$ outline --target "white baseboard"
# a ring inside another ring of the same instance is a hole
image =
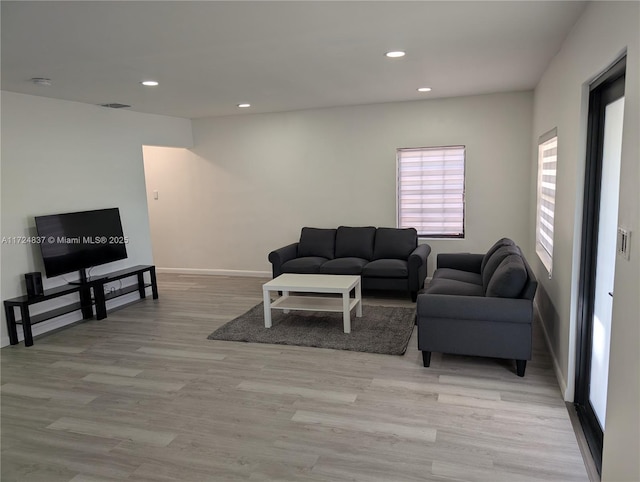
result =
[[[35,337],[83,320],[80,310],[47,320],[32,326],[32,334],[35,339]],[[136,301],[141,299],[137,291],[119,297],[112,300],[108,300],[106,304],[107,310]],[[17,325],[18,342],[24,342],[24,333],[21,325]],[[0,339],[1,347],[10,345],[9,337],[5,335]],[[152,295],[150,286],[147,290],[147,297]],[[89,318],[86,322],[91,322]]]
[[[571,402],[574,400],[567,400],[567,383],[562,374],[558,360],[556,355],[553,349],[547,330],[545,323],[540,314],[538,307],[534,300],[535,310],[538,314],[544,336],[546,344],[552,360],[554,370],[561,393],[565,402]]]
[[[252,277],[269,278],[273,275],[270,271],[231,270],[215,269],[176,268],[168,268],[156,267],[156,273],[168,273],[179,274],[196,275],[223,276]]]

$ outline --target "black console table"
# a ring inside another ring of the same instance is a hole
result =
[[[138,290],[141,299],[146,297],[146,288],[151,286],[153,299],[158,299],[158,293],[155,266],[151,265],[140,265],[106,274],[82,284],[69,284],[45,290],[43,295],[31,297],[25,295],[4,301],[8,333],[11,345],[18,345],[17,324],[23,325],[25,346],[33,346],[33,339],[31,326],[38,323],[81,309],[83,319],[89,319],[93,317],[93,304],[96,308],[96,319],[100,320],[107,317],[106,301]],[[79,293],[80,301],[32,316],[29,312],[29,306],[74,293]],[[137,276],[137,284],[109,293],[104,293],[104,285],[130,276]],[[15,316],[15,307],[20,308],[21,316],[21,321],[17,322]],[[149,272],[150,283],[145,283],[144,272]]]
[[[152,289],[152,295],[153,299],[158,299],[158,293],[155,266],[151,265],[140,265],[133,267],[109,273],[100,278],[88,280],[87,284],[93,288],[96,310],[96,319],[100,320],[107,317],[106,302],[107,300],[133,292],[137,290],[142,300],[146,297],[146,288],[150,286]],[[137,274],[138,284],[110,293],[105,293],[104,288],[105,284],[123,279]],[[149,272],[150,276],[150,283],[144,283],[144,272]]]

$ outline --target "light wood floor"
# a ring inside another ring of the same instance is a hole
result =
[[[406,354],[402,357],[320,349],[206,340],[211,331],[260,302],[263,279],[159,275],[160,300],[146,300],[110,314],[104,321],[91,320],[36,339],[34,347],[14,346],[1,349],[1,481],[236,481],[489,481],[588,481],[588,476],[540,334],[536,335],[533,359],[524,378],[516,377],[512,363],[498,360],[433,354],[431,368],[423,368],[414,333]],[[407,297],[367,297],[364,303],[412,305]]]

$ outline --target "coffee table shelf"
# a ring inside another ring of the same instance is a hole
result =
[[[281,297],[271,303],[271,309],[310,311],[343,312],[343,299],[339,298],[304,296],[292,296],[290,295]],[[356,307],[359,301],[354,298],[350,298],[349,311]]]

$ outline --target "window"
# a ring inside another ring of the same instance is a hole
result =
[[[447,147],[403,148],[397,150],[397,223],[400,228],[415,227],[421,237],[464,237],[464,193],[465,171],[465,146],[449,146]]]
[[[538,169],[537,192],[536,241],[536,252],[551,277],[553,252],[554,224],[557,165],[557,130],[554,129],[540,137],[538,148]]]

